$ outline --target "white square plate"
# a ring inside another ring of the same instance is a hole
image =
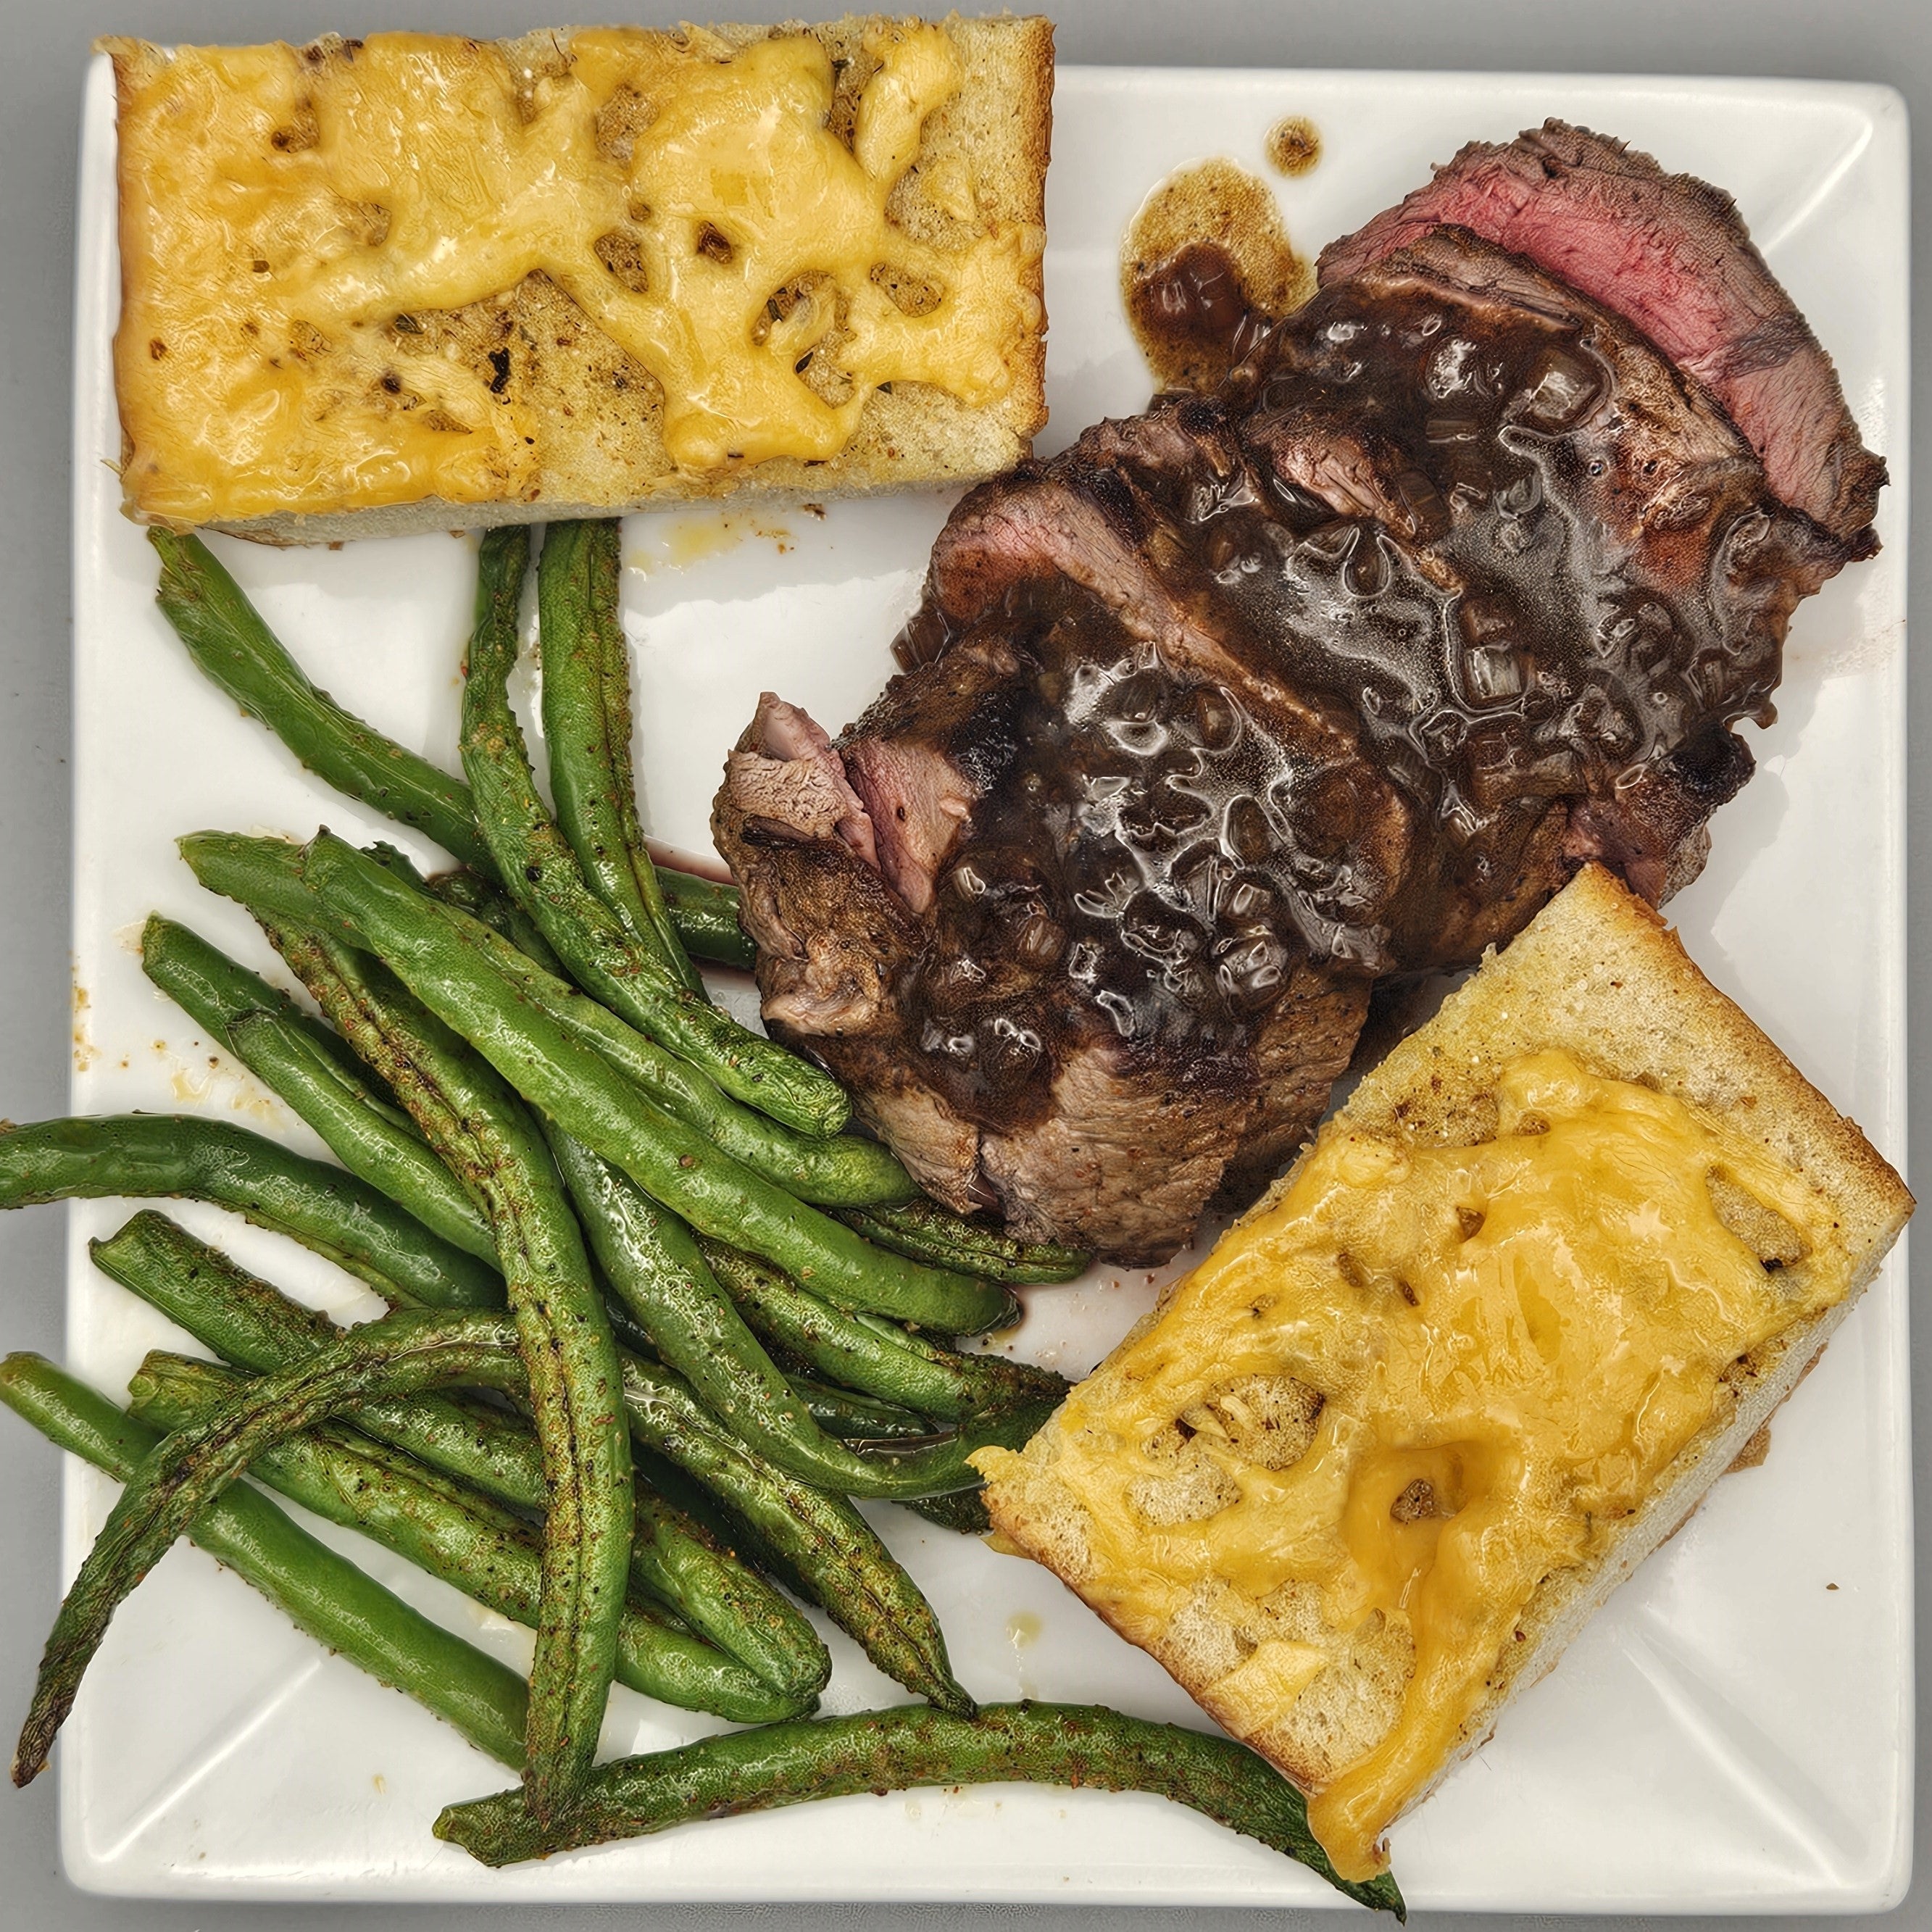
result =
[[[1693,955],[1898,1162],[1904,1154],[1903,871],[1906,190],[1904,110],[1885,88],[1688,80],[1072,70],[1060,76],[1050,194],[1051,449],[1102,415],[1138,407],[1148,383],[1118,313],[1117,248],[1141,196],[1176,165],[1217,152],[1262,172],[1264,134],[1283,115],[1312,117],[1325,154],[1310,176],[1275,184],[1291,234],[1310,251],[1415,186],[1455,148],[1559,115],[1609,130],[1735,192],[1763,250],[1835,358],[1866,441],[1891,459],[1880,556],[1803,606],[1792,632],[1778,723],[1756,738],[1760,774],[1719,818],[1707,873],[1672,909]],[[1553,1676],[1510,1709],[1496,1740],[1394,1836],[1396,1869],[1412,1905],[1622,1911],[1878,1910],[1901,1897],[1908,1877],[1912,1711],[1906,1303],[1902,1248],[1785,1414],[1764,1467],[1724,1480],[1700,1514],[1598,1617]],[[500,1786],[504,1775],[428,1716],[316,1649],[197,1552],[172,1553],[119,1615],[68,1726],[61,1765],[67,1870],[84,1886],[137,1894],[460,1899],[932,1898],[1306,1905],[1334,1897],[1302,1870],[1160,1800],[1013,1787],[844,1799],[490,1874],[428,1834],[442,1804]],[[211,1052],[140,976],[133,938],[157,907],[266,964],[266,948],[236,908],[198,892],[171,843],[195,827],[389,832],[317,786],[195,674],[152,604],[152,554],[119,509],[108,344],[116,304],[111,78],[104,62],[90,78],[82,178],[76,436],[76,1112],[196,1107],[260,1124],[319,1152],[278,1104]],[[653,830],[699,850],[723,753],[768,686],[838,724],[877,691],[950,499],[920,495],[805,512],[634,519],[626,532],[626,613],[638,669],[638,754]],[[312,552],[221,547],[274,626],[322,683],[404,741],[453,765],[458,664],[473,558],[470,543],[440,536]],[[1196,1715],[1179,1690],[1038,1570],[885,1508],[878,1519],[942,1614],[961,1678],[979,1696],[1098,1699],[1172,1720]],[[146,1348],[182,1338],[88,1267],[84,1242],[125,1218],[122,1203],[76,1207],[68,1286],[71,1364],[101,1388],[118,1389]],[[1095,1360],[1150,1299],[1148,1276],[1038,1292],[1020,1346],[1077,1372]],[[293,1247],[205,1210],[183,1214],[251,1265],[341,1314],[370,1312],[361,1291]],[[369,1566],[420,1606],[514,1661],[527,1656],[520,1634],[380,1554]],[[652,1749],[707,1727],[617,1691],[605,1748]],[[111,1486],[76,1468],[65,1492],[69,1574],[106,1513]],[[898,1699],[837,1638],[833,1711]]]

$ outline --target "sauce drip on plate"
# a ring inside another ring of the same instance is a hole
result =
[[[1215,387],[1253,345],[1263,325],[1292,312],[1313,292],[1313,267],[1295,253],[1268,184],[1229,160],[1216,158],[1192,164],[1159,183],[1142,203],[1123,239],[1121,289],[1129,320],[1160,388],[1204,391]]]

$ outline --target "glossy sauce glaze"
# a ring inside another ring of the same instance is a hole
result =
[[[929,1076],[961,1114],[997,1126],[1040,1118],[1051,1100],[1046,1072],[1088,1042],[1192,1058],[1196,1082],[1244,1068],[1253,1029],[1288,986],[1294,962],[1332,935],[1297,928],[1300,902],[1282,892],[1288,855],[1270,821],[1268,803],[1293,789],[1294,748],[1261,730],[1228,690],[1178,676],[1078,592],[1058,585],[1000,612],[1012,671],[976,692],[970,748],[962,733],[948,754],[997,779],[974,813],[974,836],[939,874],[926,944],[908,965],[899,1000]]]
[[[1399,880],[1359,881],[1362,922],[1387,929],[1392,964],[1409,967],[1468,963],[1454,898],[1475,907],[1507,895],[1552,805],[1586,794],[1608,798],[1658,778],[1721,800],[1749,774],[1750,755],[1726,728],[1740,718],[1768,724],[1792,592],[1779,568],[1778,511],[1753,464],[1726,459],[1688,465],[1636,429],[1648,399],[1626,394],[1593,328],[1469,304],[1422,288],[1398,300],[1345,283],[1275,334],[1222,399],[1246,411],[1243,439],[1273,458],[1264,494],[1177,503],[1215,578],[1295,688],[1331,698],[1355,714],[1366,759],[1425,820],[1442,830]],[[1361,450],[1370,458],[1374,516],[1337,514],[1334,471]],[[1346,424],[1329,442],[1306,435],[1310,398]]]
[[[1723,442],[1678,458],[1648,396],[1624,393],[1599,319],[1480,302],[1424,280],[1398,291],[1343,283],[1272,328],[1225,300],[1238,270],[1198,239],[1146,282],[1174,296],[1177,336],[1243,342],[1248,358],[1214,397],[1170,400],[1149,417],[1088,432],[1064,473],[1154,572],[1190,638],[1178,645],[1109,590],[1109,572],[1028,576],[964,624],[932,596],[899,641],[902,677],[854,734],[887,737],[912,724],[976,793],[968,830],[941,864],[925,941],[902,971],[899,995],[924,1072],[962,1116],[998,1127],[1042,1117],[1052,1104],[1051,1076],[1082,1042],[1237,1084],[1310,982],[1464,964],[1517,928],[1591,841],[1614,843],[1627,802],[1665,792],[1678,813],[1707,812],[1748,774],[1750,755],[1726,728],[1741,717],[1768,722],[1793,588],[1782,560],[1792,520]]]

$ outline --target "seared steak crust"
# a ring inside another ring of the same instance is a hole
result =
[[[1075,1240],[1136,1262],[1171,1253],[1215,1194],[1264,1180],[1311,1127],[1349,1056],[1378,975],[1462,966],[1514,934],[1584,858],[1601,858],[1654,900],[1696,876],[1709,816],[1751,770],[1735,721],[1768,718],[1792,608],[1866,544],[1786,502],[1717,398],[1618,312],[1464,226],[1433,226],[1378,248],[1262,339],[1214,397],[1172,397],[967,496],[934,546],[924,603],[896,647],[904,670],[838,745],[769,694],[732,760],[713,818],[720,848],[743,886],[769,1024],[826,1061],[927,1187],[961,1210],[994,1207],[1025,1237]]]

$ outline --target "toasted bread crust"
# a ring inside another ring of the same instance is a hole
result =
[[[1447,1002],[1438,1015],[1364,1078],[1342,1112],[1346,1122],[1426,1146],[1472,1145],[1495,1133],[1494,1085],[1506,1062],[1553,1047],[1605,1073],[1657,1088],[1723,1118],[1816,1185],[1831,1203],[1854,1264],[1849,1292],[1818,1316],[1796,1323],[1732,1365],[1713,1418],[1667,1466],[1641,1509],[1610,1532],[1591,1562],[1548,1576],[1524,1606],[1510,1645],[1434,1774],[1410,1801],[1412,1805],[1490,1734],[1510,1698],[1547,1672],[1593,1611],[1650,1552],[1676,1532],[1805,1374],[1902,1229],[1913,1204],[1900,1179],[1736,1005],[1709,985],[1654,911],[1599,868],[1590,868]],[[1288,1775],[1312,1789],[1374,1745],[1392,1719],[1412,1666],[1402,1632],[1365,1628],[1346,1664],[1333,1665],[1273,1722],[1240,1734]],[[989,1515],[1000,1535],[1054,1570],[1077,1592],[1090,1565],[1084,1506],[1054,1474],[1060,1438],[1050,1424],[987,1490]],[[1296,1617],[1319,1618],[1315,1606],[1274,1606],[1267,1625],[1236,1628],[1210,1590],[1201,1590],[1149,1649],[1182,1684],[1218,1716],[1214,1688],[1244,1643],[1296,1636]],[[1246,1218],[1262,1215],[1294,1178],[1292,1168]],[[1136,1327],[1130,1343],[1160,1319],[1159,1310]]]
[[[535,488],[513,500],[452,502],[432,496],[383,507],[275,514],[211,526],[272,544],[333,542],[363,536],[614,514],[714,500],[817,501],[892,488],[956,487],[1001,472],[1024,457],[1046,419],[1042,267],[1036,246],[1015,264],[1018,294],[1039,306],[1041,323],[1009,359],[1010,386],[996,403],[976,407],[930,384],[902,380],[870,396],[852,438],[835,457],[814,463],[784,457],[708,473],[679,470],[665,451],[662,397],[656,380],[540,272],[504,296],[416,320],[447,356],[488,380],[508,357],[496,392],[527,409],[541,425]],[[943,22],[964,70],[959,92],[926,118],[917,158],[887,203],[892,220],[915,239],[946,249],[969,232],[923,185],[922,175],[968,158],[980,215],[1042,236],[1054,60],[1052,23],[1042,18],[961,18]],[[863,48],[866,34],[890,16],[851,14],[826,24],[726,25],[708,31],[734,47],[784,34],[808,34],[827,49],[837,76],[831,124],[849,134],[854,105],[878,63]],[[99,44],[113,58],[122,113],[168,67],[168,50],[117,38]],[[500,43],[512,64],[544,72],[567,62],[572,29]],[[130,184],[123,181],[124,260],[130,259]],[[124,287],[124,327],[133,292]]]

